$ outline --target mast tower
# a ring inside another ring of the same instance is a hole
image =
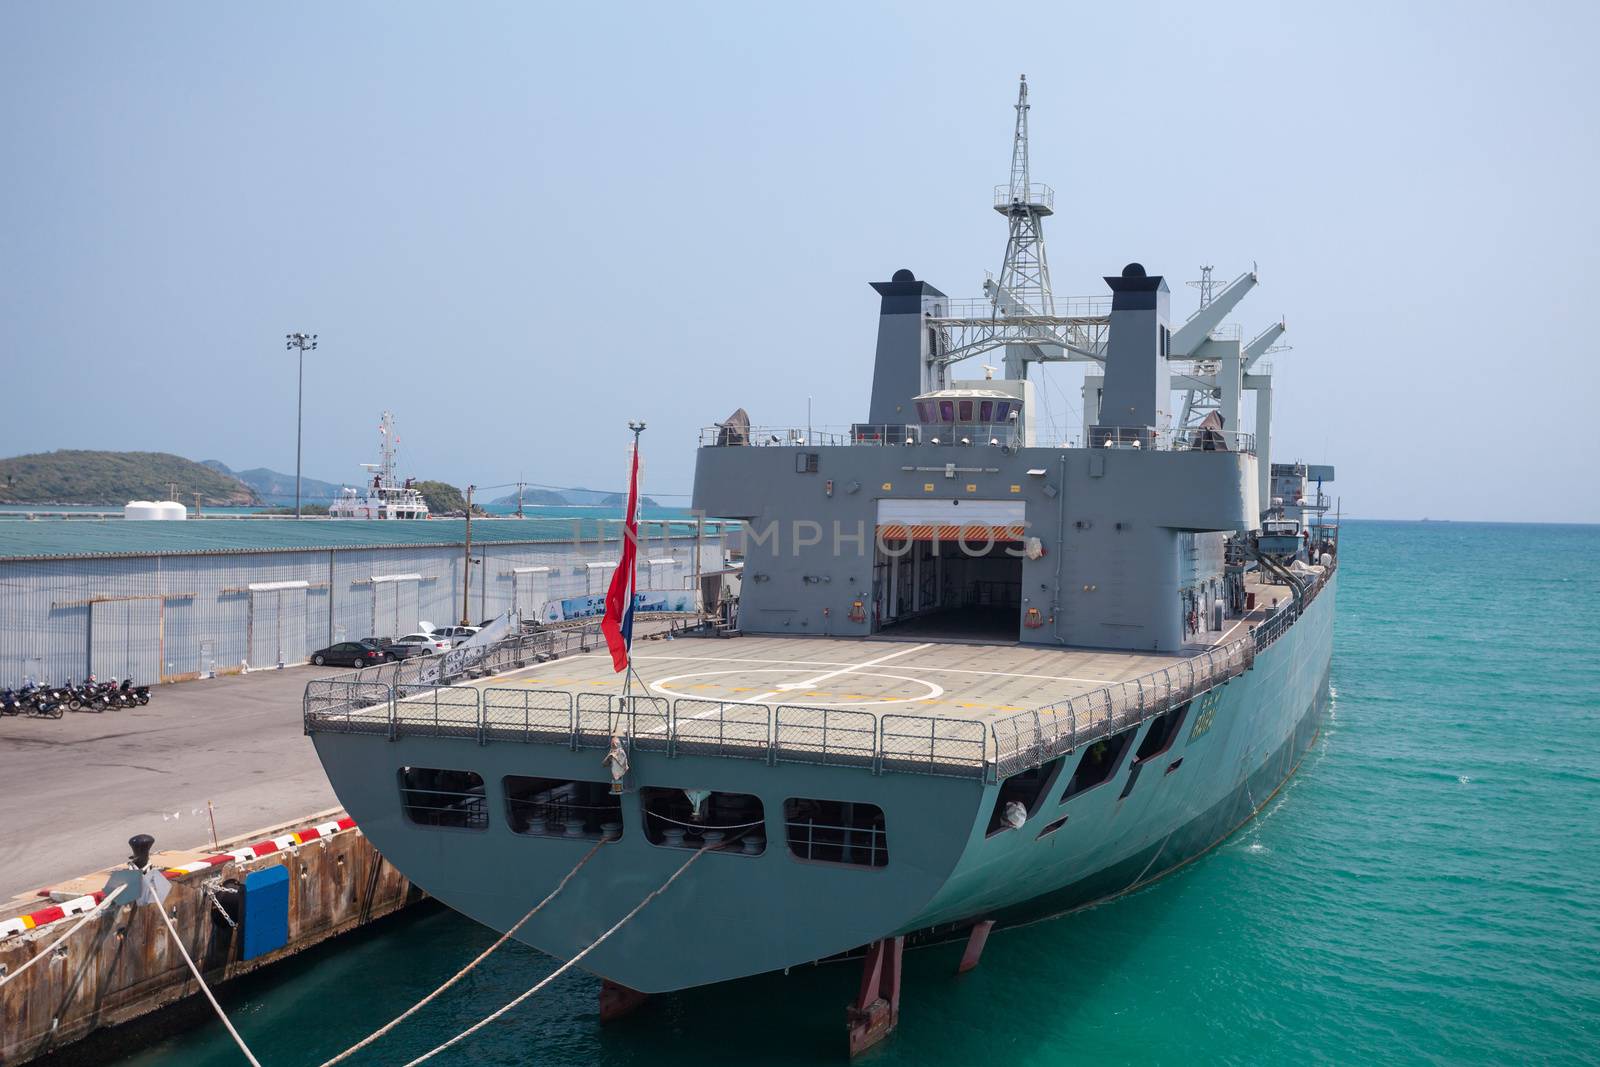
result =
[[[1050,186],[1031,182],[1028,125],[1028,87],[1024,73],[1019,82],[1009,182],[994,188],[994,209],[1007,218],[1009,231],[1004,260],[997,279],[984,282],[995,319],[1024,316],[1053,316],[1055,311],[1042,225],[1042,219],[1053,214],[1054,192]],[[1025,346],[1007,345],[1006,378],[1026,377]]]
[[[1031,182],[1028,135],[1028,86],[1024,74],[1019,83],[1013,148],[1009,183],[995,187],[994,209],[1008,219],[1009,232],[1004,261],[997,282],[987,286],[996,317],[1019,314],[1054,315],[1054,306],[1041,219],[1053,214],[1054,191],[1050,186]]]

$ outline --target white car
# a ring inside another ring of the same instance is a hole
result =
[[[453,645],[461,644],[474,635],[482,628],[474,626],[447,626],[433,629],[430,633],[435,637],[450,640]]]
[[[401,637],[391,643],[395,646],[404,646],[417,649],[424,655],[441,654],[448,651],[454,646],[451,639],[436,632],[430,633],[419,632]]]

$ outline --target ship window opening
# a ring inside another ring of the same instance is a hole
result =
[[[963,400],[959,402],[959,417],[961,422],[968,422],[972,421],[973,411],[973,402],[970,400]]]
[[[1094,787],[1108,782],[1115,776],[1137,730],[1128,730],[1114,736],[1097,741],[1085,748],[1061,798],[1064,802]]]
[[[1152,720],[1144,739],[1136,750],[1134,763],[1141,764],[1164,754],[1171,748],[1190,705],[1187,703],[1163,713]]]
[[[1054,833],[1067,823],[1069,816],[1063,816],[1045,825],[1036,836],[1036,840],[1042,839],[1047,836]]]
[[[483,779],[475,772],[455,770],[415,767],[402,767],[399,771],[399,782],[402,805],[407,818],[416,825],[482,831],[488,825],[486,795]]]
[[[888,859],[885,817],[881,808],[871,804],[792,797],[784,802],[785,829],[789,852],[797,858],[810,861],[870,867],[885,867]]]
[[[919,421],[923,423],[929,423],[934,421],[933,405],[926,401],[919,401],[916,406],[918,411]]]
[[[724,852],[754,856],[765,852],[764,810],[760,798],[754,795],[691,789],[648,787],[640,791],[644,833],[649,843],[662,847],[697,850],[704,846],[716,848]]]
[[[1004,780],[999,787],[986,831],[988,837],[1012,829],[1006,818],[1006,810],[1009,803],[1019,803],[1030,819],[1039,809],[1041,798],[1050,791],[1062,767],[1063,758],[1059,757],[1046,764],[1023,771]]]
[[[605,837],[620,837],[622,829],[621,797],[610,792],[610,783],[507,775],[503,780],[507,821],[513,832],[526,835],[594,839]]]
[[[1011,402],[1007,401],[1000,401],[996,403],[995,417],[995,421],[1000,422],[1004,422],[1008,419],[1011,406]]]
[[[946,423],[951,423],[955,421],[955,411],[954,402],[949,400],[941,400],[939,403],[939,409],[940,421]]]
[[[991,400],[983,400],[979,406],[979,421],[985,423],[989,423],[993,421],[993,410],[994,402]]]

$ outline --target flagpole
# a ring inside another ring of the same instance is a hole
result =
[[[627,724],[631,727],[632,718],[631,695],[631,683],[634,673],[631,657],[631,630],[626,648],[626,668],[624,673],[623,712]],[[628,425],[634,436],[633,452],[630,458],[633,469],[637,470],[640,438],[647,425],[642,421],[635,422],[630,420]],[[623,609],[625,614],[631,610],[636,592],[637,561],[636,552],[632,563],[633,573],[627,579],[628,600]],[[634,531],[636,527],[636,513],[625,515],[623,534],[624,540],[634,535],[637,549],[637,539]],[[630,488],[630,493],[637,495],[637,479],[635,475],[634,483]],[[637,509],[637,499],[633,504]],[[631,526],[629,520],[635,520]]]

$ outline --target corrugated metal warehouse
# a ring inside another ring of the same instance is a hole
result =
[[[143,684],[303,661],[311,650],[342,640],[413,633],[422,619],[443,626],[460,620],[465,523],[459,519],[398,522],[209,519],[184,522],[0,521],[0,686],[18,686],[24,677],[58,684],[93,673]],[[528,616],[544,614],[547,605],[603,592],[619,555],[620,522],[542,518],[473,520],[469,615],[476,623],[515,607]],[[721,529],[710,522],[700,537],[695,524],[650,522],[642,532],[638,585],[641,590],[688,590],[699,550],[705,570],[722,564]]]

